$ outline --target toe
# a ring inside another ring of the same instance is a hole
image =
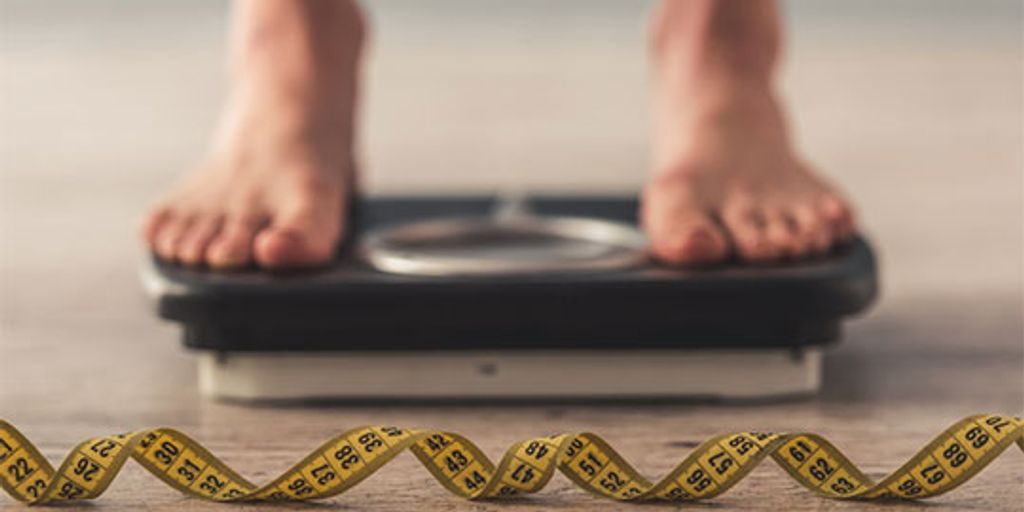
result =
[[[806,250],[804,245],[796,233],[792,223],[786,215],[780,213],[766,214],[764,231],[768,242],[776,249],[777,253],[780,258],[790,258],[797,257]]]
[[[682,265],[696,265],[712,263],[720,261],[727,255],[728,247],[725,237],[714,223],[703,214],[687,219],[680,219],[673,229],[651,234],[651,250],[657,258],[667,263]]]
[[[831,247],[833,236],[830,228],[816,209],[809,207],[795,207],[791,214],[798,236],[807,248],[801,255],[825,253]]]
[[[177,261],[189,266],[197,266],[203,263],[206,250],[221,228],[222,220],[220,216],[216,215],[200,219],[192,223],[187,232],[183,234],[176,250]]]
[[[184,233],[186,233],[191,222],[190,218],[172,217],[163,222],[158,231],[155,235],[153,247],[157,255],[163,259],[169,261],[174,261],[176,257],[178,248]]]
[[[172,217],[172,212],[170,208],[160,206],[151,209],[143,218],[140,228],[140,237],[151,250],[155,250],[157,236],[160,231],[162,226]]]
[[[337,243],[340,238],[340,220],[335,218],[325,218],[310,211],[300,212],[296,215],[283,215],[275,219],[269,226],[257,233],[254,243],[254,258],[260,266],[271,269],[302,267],[314,267],[324,265],[333,258]]]
[[[822,219],[826,222],[837,241],[842,241],[851,238],[855,232],[855,224],[854,215],[848,204],[842,198],[832,195],[827,195],[820,199],[818,207],[819,213]]]
[[[271,269],[310,267],[320,266],[329,261],[333,254],[333,244],[324,243],[319,236],[306,230],[283,226],[271,226],[260,232],[256,237],[254,248],[255,259],[259,265]]]
[[[677,182],[659,182],[648,187],[645,193],[642,208],[642,220],[650,241],[650,249],[653,256],[666,263],[681,265],[698,265],[718,262],[726,258],[729,249],[727,240],[721,229],[711,218],[685,185]]]
[[[225,220],[219,233],[210,243],[206,250],[205,259],[206,263],[214,268],[227,269],[243,267],[249,264],[252,260],[253,245],[255,236],[258,230],[265,222],[255,216],[234,216]]]
[[[763,213],[753,208],[747,207],[730,208],[722,215],[737,253],[743,260],[751,262],[765,262],[777,259],[780,255],[779,249],[770,240],[766,231],[766,221]]]

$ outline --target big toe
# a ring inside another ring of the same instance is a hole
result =
[[[726,257],[729,249],[727,239],[719,227],[693,198],[684,191],[674,191],[651,188],[645,197],[643,215],[644,225],[650,239],[650,250],[656,258],[667,263],[679,265],[700,265],[721,261]]]
[[[725,238],[717,227],[706,216],[680,221],[677,227],[665,232],[652,235],[651,245],[652,251],[657,258],[667,263],[682,265],[698,265],[718,262],[725,258],[728,248]]]
[[[337,238],[334,234],[306,228],[287,226],[276,226],[272,225],[260,232],[256,237],[254,247],[254,256],[257,263],[262,267],[270,269],[296,268],[321,266],[329,262],[333,258]]]

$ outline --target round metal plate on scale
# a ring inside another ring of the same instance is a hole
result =
[[[539,216],[517,212],[493,217],[436,219],[399,225],[370,232],[362,239],[361,252],[363,258],[379,271],[408,275],[441,276],[518,275],[542,273],[593,272],[630,268],[646,261],[644,235],[634,227],[625,223],[582,217]]]

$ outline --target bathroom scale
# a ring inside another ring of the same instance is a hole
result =
[[[822,381],[822,351],[839,340],[842,320],[869,307],[877,291],[875,258],[866,239],[858,238],[816,258],[768,265],[748,265],[733,261],[714,266],[689,269],[671,267],[650,259],[637,220],[638,203],[631,197],[409,197],[362,197],[352,214],[353,235],[330,265],[322,269],[274,273],[254,269],[230,272],[190,269],[152,259],[143,267],[143,281],[160,317],[181,324],[184,345],[198,353],[200,391],[214,397],[242,400],[336,399],[652,398],[745,399],[812,394]]]

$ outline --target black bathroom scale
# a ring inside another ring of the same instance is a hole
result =
[[[378,197],[361,200],[354,213],[355,235],[330,267],[314,271],[271,273],[257,270],[226,272],[187,269],[151,259],[143,270],[143,280],[162,318],[182,324],[184,345],[198,352],[200,389],[206,394],[230,399],[511,398],[613,398],[636,397],[754,398],[814,393],[821,382],[821,351],[839,340],[842,319],[865,310],[876,295],[876,269],[871,247],[859,238],[823,256],[798,262],[751,266],[732,262],[700,269],[676,269],[653,261],[646,255],[644,237],[637,228],[636,199],[616,197],[536,197],[507,201],[489,197]]]

